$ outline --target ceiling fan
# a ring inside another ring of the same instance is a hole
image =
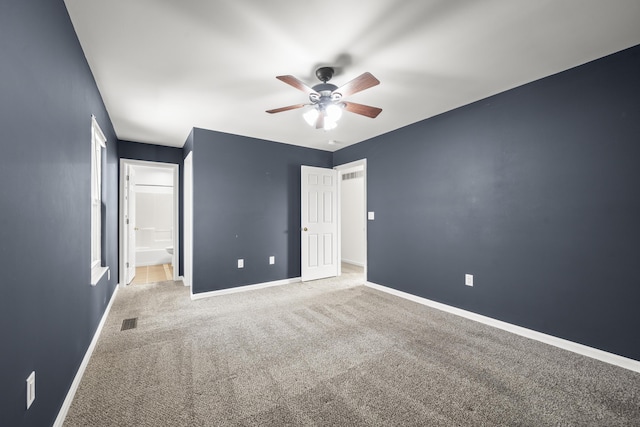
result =
[[[277,76],[276,78],[291,86],[304,92],[308,95],[310,103],[293,105],[265,111],[272,114],[313,105],[303,116],[308,123],[318,129],[330,130],[336,127],[337,121],[341,116],[343,109],[350,112],[373,118],[377,117],[382,110],[379,108],[342,100],[345,97],[375,86],[381,83],[371,74],[366,72],[340,87],[328,82],[334,74],[334,69],[330,67],[321,67],[316,70],[316,76],[322,83],[310,87],[296,77],[289,75]]]

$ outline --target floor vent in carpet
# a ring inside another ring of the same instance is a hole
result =
[[[122,324],[121,331],[137,328],[137,317],[135,318],[124,319]]]

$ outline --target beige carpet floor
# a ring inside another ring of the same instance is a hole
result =
[[[188,289],[175,281],[132,286],[120,290],[68,414],[64,426],[490,426],[640,426],[640,374],[590,359],[361,286],[361,276],[347,274],[344,280],[323,280],[275,287],[191,301]],[[137,328],[121,331],[123,319],[137,318]]]

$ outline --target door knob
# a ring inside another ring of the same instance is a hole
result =
[[[307,227],[304,227],[303,231],[308,231]]]

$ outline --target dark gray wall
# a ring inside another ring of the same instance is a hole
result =
[[[117,275],[117,148],[116,137],[62,1],[42,0],[5,0],[0,3],[0,202],[0,269],[3,273],[0,307],[0,424],[8,426],[49,426],[54,421],[116,285]],[[94,287],[90,286],[90,203],[91,113],[95,115],[107,138],[106,158],[103,171],[104,261],[111,269],[111,281],[105,277]],[[30,410],[26,411],[26,377],[36,370],[36,399]]]
[[[640,360],[635,328],[640,322],[637,262],[640,257],[639,144],[640,126],[640,47],[617,54],[334,153],[334,164],[368,158],[368,203],[377,220],[369,223],[369,280],[385,285]],[[117,145],[115,135],[62,0],[5,0],[0,3],[0,242],[0,268],[4,274],[0,311],[0,419],[4,426],[47,426],[54,421],[117,282]],[[194,152],[195,209],[194,292],[199,292],[299,276],[300,164],[330,167],[332,154],[196,129],[186,143]],[[104,174],[104,261],[111,269],[111,280],[104,279],[95,287],[89,286],[90,232],[90,114],[95,114],[108,140]],[[25,379],[33,369],[37,372],[37,399],[31,409],[25,410]],[[463,287],[463,273],[475,273],[476,287]],[[244,270],[234,268],[239,256],[247,260]],[[276,255],[277,265],[268,267],[267,256]]]
[[[640,360],[640,341],[636,339],[640,316],[640,277],[638,273],[640,250],[640,47],[636,47],[335,152],[334,165],[366,157],[368,169],[368,210],[375,211],[375,221],[368,222],[368,280],[380,284],[607,351]],[[464,273],[474,274],[475,286],[471,288],[464,285]]]
[[[175,164],[179,165],[179,234],[179,275],[184,274],[183,265],[183,247],[183,199],[182,195],[184,190],[183,185],[183,149],[163,146],[125,141],[119,141],[118,146],[118,155],[120,159],[130,159]]]
[[[300,277],[300,165],[325,167],[331,167],[332,156],[329,152],[264,141],[246,137],[194,128],[190,145],[193,153],[194,195],[193,292],[198,293],[257,283]],[[240,258],[245,259],[245,267],[238,270],[236,261]],[[269,265],[267,258],[273,254],[276,258],[276,265]]]

